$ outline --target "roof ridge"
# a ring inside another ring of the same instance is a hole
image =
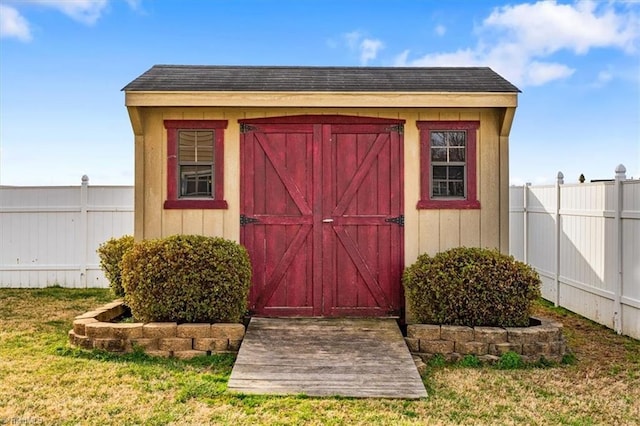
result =
[[[290,65],[217,65],[195,64],[155,64],[151,68],[180,68],[184,69],[191,68],[207,68],[216,69],[231,68],[254,69],[265,69],[269,68],[274,69],[369,69],[394,70],[439,69],[447,70],[452,69],[492,69],[488,66],[434,66],[430,67],[420,66],[349,66],[327,65],[312,65],[308,66]]]

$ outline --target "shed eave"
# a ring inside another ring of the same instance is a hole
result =
[[[517,107],[517,92],[512,92],[321,92],[299,91],[286,92],[282,91],[253,91],[249,92],[241,91],[125,91],[125,105],[131,107],[292,107],[403,107]]]

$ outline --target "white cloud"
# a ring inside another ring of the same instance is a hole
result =
[[[613,78],[613,73],[609,70],[602,70],[598,75],[598,82],[602,84],[604,84],[608,82]]]
[[[398,56],[396,58],[396,66],[432,66],[436,67],[445,66],[475,66],[480,65],[481,60],[474,51],[470,49],[466,49],[455,51],[457,52],[429,54],[415,60],[407,61],[410,51],[406,50]]]
[[[352,32],[344,34],[344,38],[348,47],[352,50],[353,50],[357,49],[359,41],[360,41],[363,36],[362,35],[359,31],[352,31]]]
[[[540,54],[548,54],[563,49],[571,50],[578,54],[583,54],[596,47],[616,47],[632,51],[639,34],[638,18],[627,14],[619,14],[610,6],[598,7],[597,3],[587,0],[583,0],[572,4],[559,4],[555,1],[540,1],[536,3],[507,6],[497,9],[482,23],[484,27],[506,31],[515,40],[532,52]]]
[[[571,76],[575,71],[575,70],[565,65],[556,63],[532,61],[528,65],[524,75],[527,82],[534,86],[538,86],[554,80],[561,79]]]
[[[25,18],[14,8],[6,5],[0,4],[0,38],[16,38],[22,41],[27,41],[31,40],[31,33],[29,25]]]
[[[408,58],[410,53],[410,49],[406,49],[395,57],[394,62],[394,66],[398,67],[407,66],[409,63]],[[413,65],[416,66],[418,65]]]
[[[379,51],[384,48],[384,43],[377,39],[367,38],[359,31],[353,31],[343,35],[346,44],[349,49],[358,53],[361,65],[365,65],[370,61],[376,59]]]
[[[141,10],[142,2],[142,0],[125,0],[126,2],[132,10],[137,10],[135,11]]]
[[[440,24],[435,27],[434,32],[439,36],[444,36],[447,30],[445,26]]]
[[[57,10],[75,21],[88,25],[94,25],[104,14],[108,9],[110,0],[3,0],[4,4],[0,4],[0,37],[5,38],[16,38],[23,41],[29,41],[31,38],[30,24],[19,10],[25,9],[29,7],[35,8],[39,7]],[[140,12],[142,9],[142,0],[125,0],[131,9]]]
[[[79,22],[89,25],[93,25],[102,15],[108,4],[108,0],[27,0],[23,3],[32,3],[56,9],[73,19]]]
[[[375,39],[371,39],[365,38],[360,44],[360,60],[361,64],[366,65],[368,61],[373,60],[377,57],[378,51],[384,47],[383,43],[379,40]]]
[[[478,27],[479,41],[475,47],[449,52],[432,53],[416,59],[409,59],[409,52],[405,51],[396,57],[396,66],[490,66],[518,86],[536,86],[571,76],[576,71],[568,65],[548,60],[555,52],[569,51],[575,54],[585,54],[592,48],[617,48],[629,53],[636,52],[640,33],[640,18],[633,10],[616,11],[613,3],[597,3],[585,0],[570,4],[560,4],[552,0],[496,8]]]

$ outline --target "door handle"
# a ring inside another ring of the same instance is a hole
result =
[[[323,219],[322,222],[325,223],[330,223],[334,222],[334,219],[330,218],[326,218],[328,219]]]

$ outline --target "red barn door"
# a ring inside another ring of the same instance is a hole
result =
[[[241,150],[241,241],[248,249],[253,265],[253,284],[250,294],[250,309],[257,315],[338,316],[375,316],[398,315],[403,302],[400,278],[403,264],[402,147],[401,123],[397,120],[351,117],[300,116],[250,120],[243,120]]]

